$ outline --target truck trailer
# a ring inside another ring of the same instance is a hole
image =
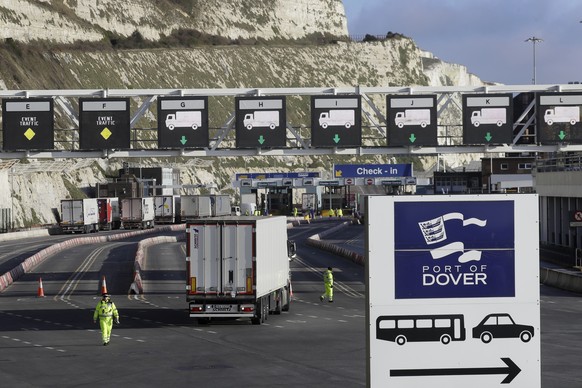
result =
[[[99,220],[98,209],[98,203],[96,198],[88,198],[86,199],[71,199],[61,200],[61,219],[60,226],[62,231],[66,233],[74,233],[78,232],[83,233],[97,232],[99,229],[98,224]]]
[[[571,123],[569,124],[574,125],[580,121],[580,106],[557,106],[552,109],[546,109],[544,113],[544,122],[551,126],[554,123]]]
[[[116,197],[107,197],[103,198],[97,198],[98,205],[99,225],[99,230],[110,230],[119,229],[121,225],[120,213],[119,204],[119,199]]]
[[[258,216],[244,216],[236,217],[228,216],[196,220],[186,225],[187,243],[186,263],[187,283],[187,301],[189,305],[189,316],[204,324],[211,318],[250,318],[253,324],[260,324],[266,320],[269,314],[279,314],[283,311],[288,311],[291,303],[291,287],[286,217],[282,216],[262,217]]]
[[[121,199],[121,221],[123,229],[146,229],[153,228],[155,223],[155,214],[153,197],[147,197],[143,198],[125,198]]]
[[[158,224],[169,224],[180,223],[181,205],[181,197],[176,195],[163,195],[154,197],[155,221]]]
[[[181,218],[182,222],[189,222],[195,219],[207,217],[211,217],[211,204],[210,197],[206,195],[181,195]]]

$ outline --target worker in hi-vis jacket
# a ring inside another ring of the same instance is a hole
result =
[[[326,297],[328,298],[328,302],[333,302],[333,287],[334,279],[332,269],[332,267],[328,267],[326,271],[323,274],[323,278],[324,282],[325,292],[324,294],[320,296],[320,301],[323,301]]]
[[[102,298],[96,306],[93,318],[95,324],[98,318],[99,319],[100,327],[104,346],[108,345],[110,341],[110,337],[112,329],[114,319],[117,324],[119,324],[119,315],[117,309],[115,305],[111,300],[110,295],[106,293],[102,294]]]

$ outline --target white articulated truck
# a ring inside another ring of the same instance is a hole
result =
[[[211,318],[250,318],[253,324],[260,324],[265,321],[270,313],[278,314],[289,309],[291,298],[291,288],[286,217],[280,216],[265,217],[255,216],[245,216],[235,217],[229,216],[196,220],[186,225],[187,241],[186,266],[187,278],[187,299],[190,317],[197,318],[199,322],[205,323]]]
[[[73,233],[78,232],[85,233],[96,232],[100,229],[98,227],[99,219],[98,202],[96,198],[88,198],[86,199],[73,199],[61,200],[61,218],[60,227],[63,232]]]
[[[175,127],[191,128],[194,130],[198,129],[202,124],[202,118],[201,111],[178,111],[174,114],[167,114],[165,122],[166,127],[170,130],[174,130]]]
[[[121,199],[121,221],[123,229],[146,229],[153,228],[155,223],[155,216],[154,201],[153,197],[146,197],[144,198],[125,198]]]

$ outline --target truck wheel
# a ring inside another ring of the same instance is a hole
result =
[[[269,296],[263,298],[263,315],[262,313],[263,322],[267,321],[269,313],[270,308],[269,305]]]
[[[423,128],[425,128],[427,125],[427,123],[425,122],[421,122],[420,126]]]
[[[192,124],[191,128],[194,130],[197,130],[198,129],[198,125],[196,124]]]
[[[479,121],[475,121],[474,124],[475,127],[479,127],[480,123]]]
[[[398,128],[403,128],[404,124],[402,122],[398,122],[400,123],[397,123]]]
[[[254,127],[250,124],[246,125],[246,127],[247,130],[252,130],[253,128]]]
[[[255,306],[255,317],[251,318],[251,320],[252,324],[259,325],[263,322],[264,322],[264,303],[263,298],[260,298],[257,302]]]
[[[323,122],[322,124],[321,122],[321,126],[324,130],[325,129],[328,127],[328,123],[327,122]]]
[[[345,124],[345,128],[348,129],[351,127],[351,123],[350,122],[346,122]]]
[[[273,312],[273,314],[278,315],[280,315],[282,310],[283,297],[284,289],[277,291],[277,298],[275,301],[276,306]]]
[[[291,298],[290,297],[290,293],[288,288],[285,288],[283,292],[284,294],[284,302],[282,306],[282,311],[289,311],[290,307]]]
[[[269,127],[272,131],[273,130],[276,128],[276,125],[273,123],[270,123]]]
[[[551,126],[553,124],[553,120],[549,119],[546,121],[547,124]]]
[[[168,125],[168,129],[170,130],[174,130],[175,126],[173,124],[169,124],[171,125]]]

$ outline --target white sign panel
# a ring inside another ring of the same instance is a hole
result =
[[[368,307],[368,386],[373,387],[456,387],[487,388],[499,386],[532,388],[541,386],[540,344],[538,195],[533,194],[518,195],[442,196],[369,196],[366,213],[368,257],[367,275]]]

